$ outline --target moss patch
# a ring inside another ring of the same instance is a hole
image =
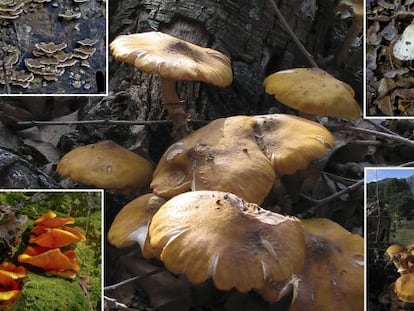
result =
[[[89,307],[83,291],[76,281],[71,281],[55,277],[50,277],[39,275],[32,273],[28,273],[23,285],[22,291],[15,303],[13,303],[6,311],[17,311],[21,310],[42,311],[46,310],[55,311],[74,311],[89,310]]]

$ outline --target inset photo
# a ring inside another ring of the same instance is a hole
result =
[[[107,94],[106,78],[107,74],[107,33],[107,1],[79,0],[68,1],[58,0],[0,0],[0,95],[6,95],[13,94],[18,95],[33,94],[52,95],[56,94],[81,95],[103,95]]]
[[[366,117],[414,117],[414,85],[412,60],[414,60],[414,28],[413,1],[388,1],[374,0],[366,2],[366,102],[365,113]]]
[[[396,167],[392,168],[365,168],[366,188],[366,215],[367,301],[367,310],[413,310],[414,306],[414,168],[405,168]]]
[[[78,310],[93,311],[102,309],[102,230],[103,190],[60,191],[44,190],[5,190],[0,192],[0,310],[10,311],[27,310]]]

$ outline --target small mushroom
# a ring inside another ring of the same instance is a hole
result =
[[[151,180],[153,167],[149,161],[111,141],[103,141],[98,143],[80,147],[74,149],[65,155],[59,162],[57,166],[57,172],[64,177],[69,177],[72,181],[81,183],[87,185],[93,185],[100,188],[104,188],[123,193],[130,194],[148,185]]]
[[[352,234],[331,220],[314,218],[302,220],[306,241],[305,262],[301,271],[295,275],[294,281],[287,284],[293,292],[293,297],[289,310],[293,311],[306,309],[311,311],[328,310],[337,310],[352,311],[364,309],[364,240],[358,235]],[[258,291],[267,301],[274,302],[280,299],[280,283],[276,282],[265,287]]]
[[[402,274],[407,273],[409,272],[408,261],[408,257],[409,255],[407,249],[403,246],[399,244],[393,244],[387,248],[384,254],[385,258],[393,263],[397,269],[397,273],[398,272]]]
[[[26,276],[26,269],[22,266],[17,266],[10,262],[4,262],[0,264],[0,305],[8,304],[14,301],[18,297],[20,290],[19,280]]]
[[[154,256],[161,259],[169,271],[178,274],[183,274],[193,283],[199,284],[211,277],[217,289],[228,290],[235,288],[241,292],[262,288],[266,282],[282,281],[290,278],[293,273],[298,273],[302,268],[304,260],[304,236],[302,227],[299,220],[293,217],[287,217],[262,209],[258,205],[246,202],[233,194],[219,191],[195,191],[181,194],[163,204],[152,219],[149,228],[149,244],[152,248]]]
[[[394,57],[400,60],[405,61],[414,60],[414,23],[409,25],[408,25],[403,32],[400,38],[395,44],[393,48],[393,53]]]
[[[276,99],[285,105],[298,110],[307,114],[336,117],[352,120],[359,119],[361,114],[359,104],[355,101],[353,89],[347,84],[335,78],[328,73],[318,68],[297,68],[277,72],[267,77],[264,81],[264,85],[267,93],[274,95]]]
[[[137,242],[144,251],[144,246],[147,240],[148,232],[148,226],[150,221],[159,208],[165,201],[164,199],[153,194],[149,193],[141,196],[126,204],[116,216],[108,232],[108,241],[116,247],[125,247],[133,245]]]
[[[392,287],[399,300],[400,300],[406,303],[414,303],[414,273],[408,273],[400,276],[392,285]]]
[[[110,45],[111,52],[116,59],[125,62],[134,66],[141,71],[151,74],[159,74],[161,78],[161,92],[162,102],[170,117],[173,123],[173,137],[177,140],[182,138],[189,133],[187,122],[187,115],[184,110],[183,103],[179,98],[176,92],[175,85],[175,81],[184,80],[200,81],[224,88],[232,83],[232,72],[229,58],[223,54],[215,50],[198,46],[164,33],[158,32],[147,32],[145,33],[118,36]]]

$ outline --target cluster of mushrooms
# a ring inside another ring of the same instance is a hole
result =
[[[57,172],[75,182],[130,194],[150,184],[151,192],[140,196],[123,207],[114,220],[108,233],[108,241],[117,248],[139,244],[143,257],[160,259],[171,273],[185,275],[190,282],[198,284],[211,279],[219,290],[236,289],[241,292],[256,291],[267,301],[274,303],[293,290],[291,310],[321,310],[328,306],[332,309],[363,310],[363,239],[328,219],[312,219],[304,220],[271,212],[260,207],[279,178],[306,168],[312,161],[321,159],[334,144],[334,138],[328,130],[317,122],[291,115],[277,114],[254,116],[236,116],[218,119],[195,131],[191,131],[183,104],[176,93],[175,80],[201,81],[218,86],[229,86],[233,80],[230,60],[220,52],[197,46],[163,33],[150,32],[117,37],[110,45],[113,56],[145,72],[161,75],[162,102],[173,124],[173,136],[177,141],[167,149],[153,172],[151,163],[128,150],[109,141],[76,148],[65,155],[58,164]],[[274,95],[277,100],[309,114],[359,119],[360,109],[351,87],[318,68],[299,68],[280,72],[267,77],[264,83],[267,92]]]
[[[27,272],[25,267],[21,266],[17,266],[10,262],[6,261],[0,264],[0,308],[11,303],[16,300],[21,291],[21,286],[20,281],[26,276]]]
[[[18,256],[18,262],[42,269],[48,275],[54,275],[70,279],[74,279],[80,268],[74,249],[79,241],[85,241],[85,236],[74,228],[66,225],[75,223],[73,217],[58,217],[54,212],[49,211],[33,222],[37,225],[31,231],[31,235],[29,239],[29,244],[23,253]]]
[[[394,264],[397,269],[397,272],[400,273],[400,277],[396,281],[391,284],[390,288],[391,296],[396,295],[399,301],[408,304],[414,304],[414,243],[412,243],[406,247],[399,244],[394,244],[388,247],[384,255],[386,259]]]

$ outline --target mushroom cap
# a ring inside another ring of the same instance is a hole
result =
[[[201,47],[161,32],[147,32],[143,33],[118,36],[110,45],[111,52],[117,60],[125,62],[134,66],[138,69],[147,73],[154,74],[158,74],[163,78],[174,80],[186,80],[201,81],[221,87],[225,87],[231,84],[233,77],[229,58],[223,54],[213,49]]]
[[[149,243],[153,249],[155,256],[160,258],[170,272],[183,274],[193,283],[201,283],[211,276],[216,287],[222,290],[228,290],[234,287],[241,292],[246,292],[254,288],[261,288],[265,282],[273,280],[278,281],[290,278],[292,274],[301,271],[304,259],[304,236],[302,227],[298,219],[292,217],[288,217],[265,210],[252,203],[247,203],[234,194],[217,191],[196,191],[181,194],[166,202],[153,217],[149,227]]]
[[[304,169],[309,165],[310,161],[320,159],[326,154],[328,148],[333,148],[335,144],[335,140],[331,133],[324,127],[318,123],[296,116],[280,114],[273,114],[271,115],[255,116],[256,124],[255,133],[258,144],[263,152],[270,161],[275,171],[278,176],[296,173],[299,169]]]
[[[116,216],[112,223],[108,233],[108,242],[117,248],[130,246],[138,243],[143,251],[148,233],[148,226],[150,221],[159,208],[165,201],[165,200],[151,193],[140,196],[127,204],[126,204]]]
[[[151,188],[157,195],[167,198],[171,198],[181,193],[192,190],[214,190],[231,192],[250,202],[261,203],[269,192],[273,184],[275,176],[271,163],[262,152],[255,141],[254,134],[255,119],[245,116],[237,116],[235,117],[218,119],[213,121],[172,145],[164,154],[154,172]]]
[[[305,305],[307,310],[364,310],[364,269],[363,265],[364,247],[363,239],[358,235],[352,234],[334,222],[327,219],[319,219],[315,218],[302,220],[303,227],[305,231],[306,243],[306,256],[303,268],[296,276],[299,281],[294,283],[292,303],[289,310],[303,310]],[[278,291],[272,295],[271,286],[258,292],[267,300],[271,301],[278,296]]]
[[[77,242],[86,240],[85,236],[81,233],[75,229],[70,227],[54,228],[48,228],[42,227],[44,228],[41,233],[36,236],[32,235],[29,240],[29,243],[33,243],[43,247],[52,248],[56,248],[65,247],[77,243]],[[41,230],[37,230],[37,234],[38,232]]]
[[[38,226],[41,226],[47,228],[54,228],[61,227],[68,224],[72,224],[76,221],[71,217],[65,217],[67,218],[60,217],[56,217],[57,215],[56,213],[52,211],[48,211],[40,217],[33,222]]]
[[[395,292],[399,299],[400,300],[407,303],[414,303],[414,273],[409,273],[401,275],[398,279],[397,279],[393,285],[394,292]]]
[[[359,104],[355,101],[353,89],[347,84],[337,79],[328,73],[318,68],[297,68],[277,72],[269,76],[264,80],[264,84],[266,92],[275,96],[276,99],[285,105],[308,114],[337,117],[353,120],[359,119],[361,114]]]
[[[400,38],[395,44],[393,48],[393,53],[394,57],[398,59],[403,61],[414,60],[414,24],[409,24],[405,29],[402,34]]]
[[[389,260],[390,261],[392,261],[394,256],[399,253],[407,251],[405,250],[407,249],[403,246],[399,244],[394,244],[390,246],[389,246],[386,250],[384,254],[385,258]]]
[[[100,188],[104,188],[123,193],[132,193],[143,187],[147,186],[151,182],[153,168],[152,164],[147,160],[131,151],[124,148],[111,141],[103,141],[98,143],[75,148],[64,156],[59,162],[57,166],[57,172],[64,177],[68,177],[72,180],[86,185],[92,185]]]
[[[4,262],[0,264],[0,285],[7,285],[13,280],[17,280],[25,277],[27,272],[26,273],[26,269],[22,266],[17,266],[10,262]]]

